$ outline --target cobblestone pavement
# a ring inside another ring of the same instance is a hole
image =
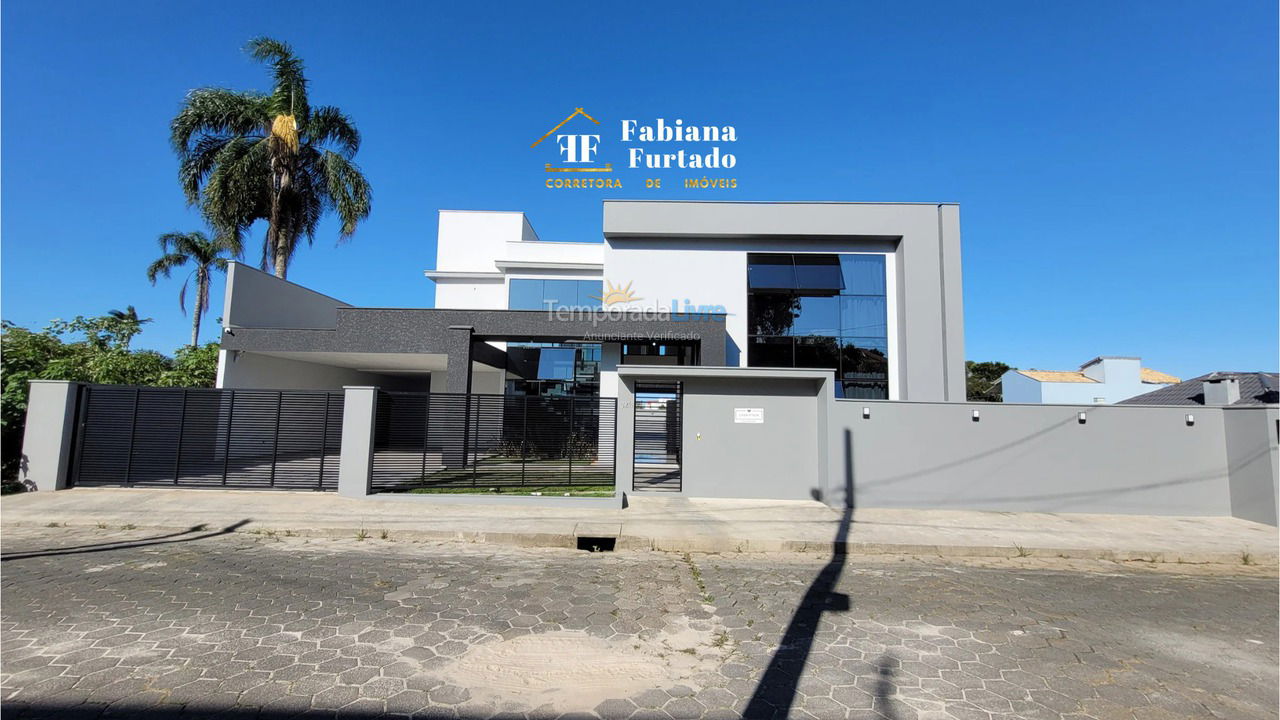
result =
[[[196,531],[164,538],[156,531],[78,528],[5,528],[3,542],[0,686],[3,717],[464,717],[692,718],[696,717],[937,718],[1275,718],[1277,692],[1277,582],[1263,572],[1249,578],[1166,566],[1158,572],[1102,563],[1036,567],[850,556],[842,561],[800,556],[603,553],[403,542],[383,538],[319,540]]]

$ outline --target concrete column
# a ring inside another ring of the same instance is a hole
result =
[[[45,380],[30,380],[29,393],[19,474],[22,483],[29,490],[48,491],[66,489],[69,475],[76,404],[80,383],[69,381]]]
[[[473,328],[469,326],[450,326],[446,334],[445,343],[448,356],[447,382],[448,393],[471,394],[472,358],[472,336]]]
[[[467,397],[461,417],[452,414],[444,420],[444,435],[448,440],[442,454],[442,461],[446,468],[465,467],[470,449],[471,403],[469,396],[472,392],[472,327],[459,325],[447,328],[445,343],[448,360],[447,392]]]
[[[365,497],[371,493],[371,474],[376,416],[377,388],[364,386],[345,386],[344,406],[338,489],[339,495],[347,497]]]
[[[617,411],[615,446],[615,493],[628,493],[632,491],[634,466],[634,417],[635,411],[634,402],[635,380],[626,378],[619,378],[617,389]]]

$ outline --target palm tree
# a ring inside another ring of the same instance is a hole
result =
[[[186,233],[171,232],[161,235],[158,241],[163,255],[147,268],[147,277],[154,287],[159,276],[169,277],[172,270],[194,264],[194,268],[187,276],[179,294],[180,308],[186,313],[186,296],[190,280],[194,276],[196,284],[196,300],[193,315],[191,346],[197,347],[202,316],[208,310],[210,281],[213,270],[226,271],[229,260],[240,257],[242,251],[239,240],[232,236],[219,235],[212,240],[200,231]]]
[[[140,318],[134,305],[128,305],[124,311],[113,309],[108,311],[108,317],[118,322],[118,329],[124,349],[128,350],[132,337],[141,332],[141,326],[153,322],[153,318]]]
[[[262,268],[283,279],[302,235],[311,243],[321,216],[332,210],[340,220],[340,241],[348,239],[371,210],[371,187],[352,159],[360,147],[360,135],[350,119],[334,106],[313,107],[309,104],[303,64],[287,44],[264,36],[251,41],[246,48],[253,58],[272,66],[273,88],[269,94],[206,87],[191,91],[171,125],[171,142],[180,159],[179,179],[189,205],[199,205],[214,228],[239,240],[257,219],[268,223],[263,245]]]

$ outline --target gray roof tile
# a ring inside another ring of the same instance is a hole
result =
[[[1218,371],[1200,376],[1121,401],[1116,404],[1137,405],[1204,405],[1203,381],[1212,377],[1233,376],[1238,378],[1240,389],[1240,398],[1233,406],[1275,404],[1280,402],[1276,388],[1280,385],[1277,373],[1247,372],[1228,372]]]

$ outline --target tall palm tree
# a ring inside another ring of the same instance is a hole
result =
[[[119,322],[119,331],[122,339],[123,347],[128,350],[132,337],[141,332],[141,326],[153,322],[154,318],[140,318],[134,305],[128,305],[124,311],[117,309],[109,310],[107,316]]]
[[[284,279],[301,236],[312,242],[318,222],[326,212],[333,211],[340,220],[340,241],[348,239],[371,210],[371,187],[353,160],[360,146],[360,134],[349,118],[334,106],[312,107],[309,102],[303,64],[286,43],[264,37],[252,40],[246,48],[252,57],[271,66],[274,86],[269,94],[206,87],[191,91],[171,125],[171,142],[180,160],[179,179],[190,206],[198,204],[216,230],[239,239],[257,219],[268,223],[263,245],[262,268]]]
[[[202,316],[208,309],[210,279],[214,270],[226,272],[229,260],[240,257],[242,252],[239,240],[232,236],[220,235],[213,239],[208,238],[203,232],[196,231],[188,233],[171,232],[161,235],[158,241],[163,255],[147,268],[147,277],[154,287],[159,276],[170,277],[172,270],[184,267],[191,263],[194,267],[184,281],[179,295],[180,307],[185,315],[186,309],[186,295],[192,276],[196,284],[196,300],[193,315],[191,342],[192,347],[197,347]]]

